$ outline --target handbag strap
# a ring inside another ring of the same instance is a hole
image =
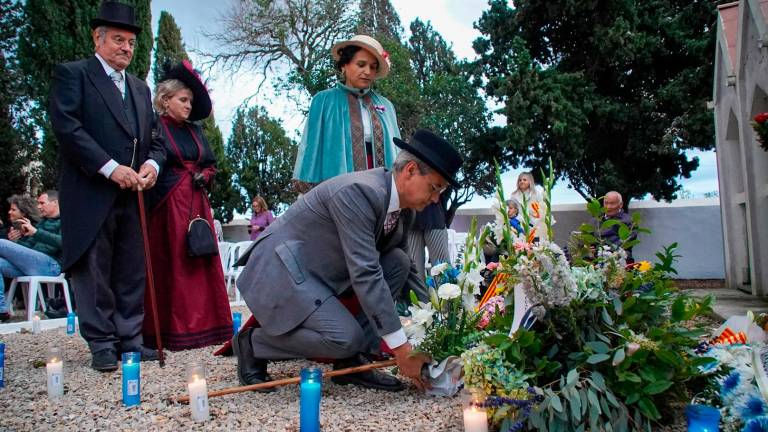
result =
[[[177,144],[168,127],[168,120],[165,116],[161,116],[161,122],[165,129],[168,140],[172,145],[177,156],[182,164],[184,164],[184,159]],[[203,149],[201,142],[192,128],[185,122],[186,128],[189,132],[197,146],[198,150],[198,156],[195,165],[199,163],[202,157]],[[190,222],[193,218],[193,213],[195,197],[194,184],[193,187],[193,191],[190,206],[188,219]],[[188,173],[193,176],[195,172],[193,169],[183,165]],[[205,195],[202,189],[201,192],[205,197]],[[192,177],[192,182],[195,179]]]

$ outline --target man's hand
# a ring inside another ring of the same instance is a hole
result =
[[[422,380],[421,371],[424,364],[430,362],[431,358],[426,353],[414,353],[411,344],[407,342],[406,343],[392,350],[395,356],[400,375],[410,378],[416,387],[422,390],[429,388],[429,384]]]
[[[37,228],[34,227],[29,219],[25,218],[21,218],[21,219],[16,220],[22,223],[21,224],[20,230],[22,235],[25,236],[29,237],[33,235],[37,232]]]
[[[152,164],[144,163],[140,168],[138,175],[140,182],[141,189],[149,189],[154,186],[157,180],[157,172]]]
[[[136,189],[140,182],[140,178],[138,174],[131,168],[123,165],[118,165],[113,171],[110,176],[110,180],[111,180],[119,185],[121,189]]]

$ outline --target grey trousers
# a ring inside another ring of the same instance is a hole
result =
[[[449,262],[450,258],[448,239],[448,234],[445,228],[439,229],[423,230],[410,230],[408,234],[407,243],[410,256],[416,266],[418,272],[421,279],[425,281],[425,246],[429,251],[429,259],[432,266],[442,262]]]
[[[76,302],[81,334],[88,344],[92,353],[108,348],[127,350],[138,348],[142,343],[142,327],[144,316],[145,267],[143,243],[139,220],[136,193],[124,192],[120,194],[91,245],[70,270]]]
[[[254,355],[258,359],[278,360],[298,358],[329,358],[338,359],[350,357],[360,352],[378,352],[380,338],[375,332],[364,312],[354,317],[336,297],[330,297],[298,327],[282,335],[269,335],[260,328],[255,328],[251,334],[251,342]],[[397,248],[381,256],[380,261],[385,279],[393,296],[402,291],[410,269],[410,259],[402,249]]]

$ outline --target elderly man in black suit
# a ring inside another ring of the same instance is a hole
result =
[[[136,189],[152,188],[165,158],[162,136],[156,133],[149,89],[143,81],[125,72],[132,59],[136,38],[141,29],[135,24],[134,9],[129,5],[108,1],[101,5],[99,16],[90,22],[96,55],[87,59],[58,65],[55,70],[49,113],[54,132],[60,145],[60,184],[63,251],[63,269],[71,273],[82,334],[92,352],[92,368],[101,371],[117,370],[117,360],[119,352],[140,351],[144,360],[157,359],[157,353],[144,347],[141,334],[144,311],[145,268]]]

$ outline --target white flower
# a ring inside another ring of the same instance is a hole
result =
[[[438,289],[438,297],[441,299],[448,300],[456,298],[461,295],[461,289],[457,284],[446,283],[441,285]]]
[[[412,345],[417,346],[423,341],[426,335],[426,330],[424,326],[418,325],[412,325],[404,328],[405,333]]]
[[[447,270],[449,266],[450,265],[446,262],[447,263],[441,263],[432,267],[430,271],[431,276],[436,276],[440,275],[443,271]]]
[[[419,302],[418,306],[416,305],[409,306],[409,311],[411,312],[412,326],[421,326],[428,327],[432,324],[435,311],[433,308],[431,303],[423,303]],[[406,330],[409,326],[406,326]]]

